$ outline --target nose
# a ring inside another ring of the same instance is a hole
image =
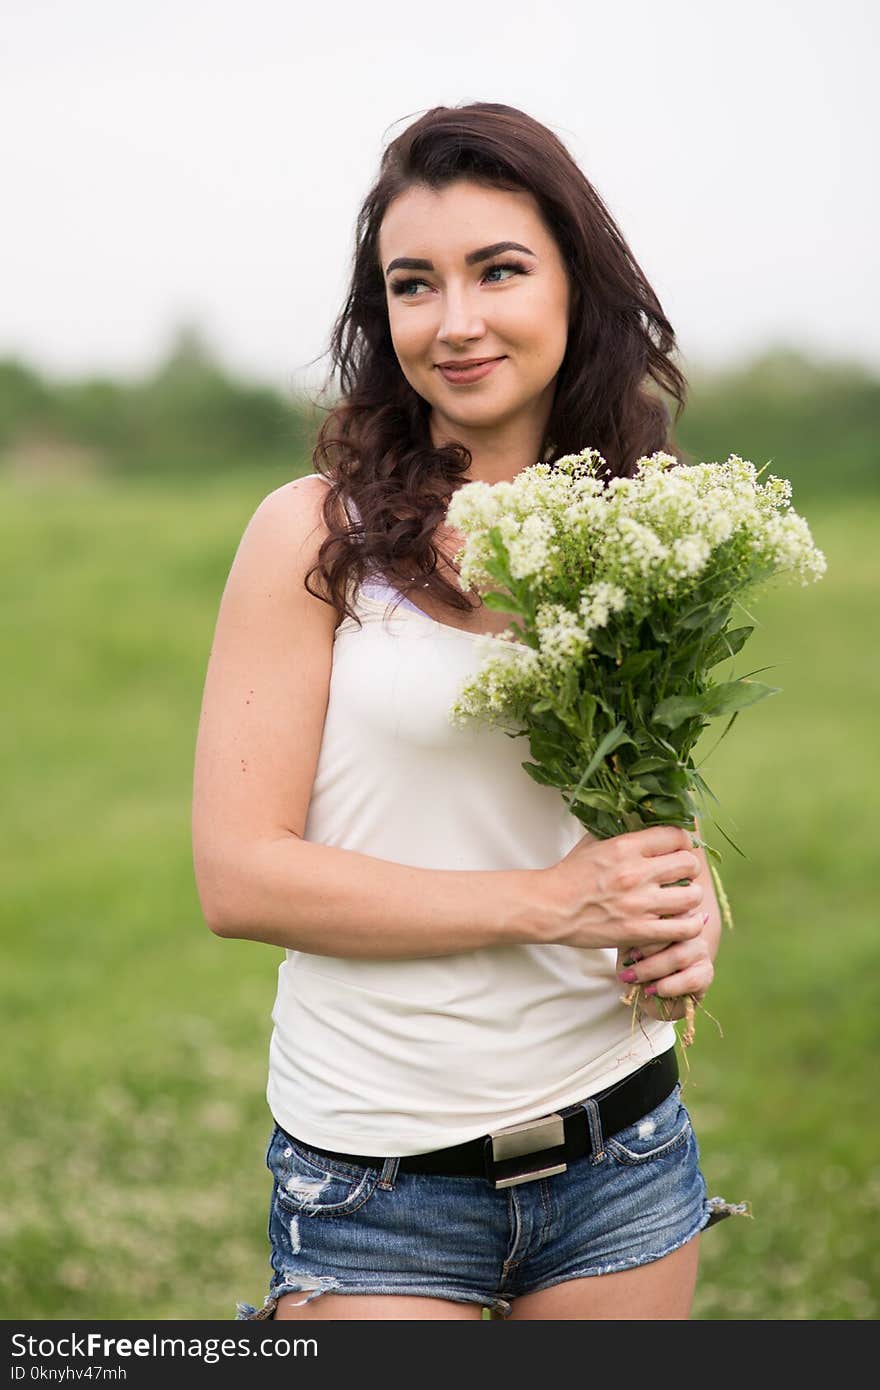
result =
[[[452,346],[457,347],[485,336],[485,320],[476,310],[466,291],[451,291],[445,296],[437,335],[439,340]]]

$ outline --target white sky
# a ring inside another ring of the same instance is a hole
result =
[[[676,330],[685,367],[727,365],[777,341],[880,368],[877,151],[880,7],[875,0],[623,0],[619,6],[587,0],[510,0],[504,5],[347,0],[305,5],[282,0],[4,0],[0,30],[0,154],[4,210],[0,225],[0,354],[19,354],[53,376],[105,371],[128,377],[156,364],[180,320],[195,319],[230,369],[281,388],[323,379],[327,339],[346,287],[357,207],[374,178],[384,145],[429,106],[487,99],[517,106],[555,130],[605,200]]]

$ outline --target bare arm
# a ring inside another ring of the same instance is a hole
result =
[[[299,479],[264,498],[245,530],[224,589],[207,671],[195,755],[192,825],[195,876],[204,918],[214,933],[318,954],[372,957],[433,956],[533,938],[540,927],[540,910],[528,871],[451,871],[415,868],[353,851],[308,842],[302,838],[322,738],[329,691],[336,611],[306,591],[302,582],[326,532],[320,512],[327,486],[319,479]]]
[[[452,871],[415,868],[360,853],[287,837],[253,843],[240,857],[236,869],[235,894],[242,908],[213,923],[213,931],[222,936],[251,939],[320,955],[371,958],[409,958],[435,956],[538,939],[539,904],[527,881],[533,871]]]

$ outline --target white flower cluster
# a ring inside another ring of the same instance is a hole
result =
[[[536,649],[521,641],[511,627],[496,635],[484,635],[483,661],[477,673],[464,683],[450,712],[450,723],[464,726],[472,717],[501,725],[507,719],[513,732],[520,728],[516,712],[521,716],[527,704],[557,688],[560,672],[579,662],[584,651],[590,647],[590,632],[607,624],[612,613],[622,611],[626,605],[626,594],[617,586],[599,580],[581,594],[577,615],[563,604],[543,603],[538,606],[534,623],[540,646]]]
[[[797,576],[803,585],[821,577],[826,573],[827,563],[824,554],[813,545],[810,529],[804,518],[793,511],[782,515],[775,514],[767,517],[762,534],[752,542],[753,547],[776,572],[789,572]]]
[[[723,605],[733,594],[777,573],[795,576],[805,584],[822,576],[827,568],[823,553],[815,547],[806,521],[791,509],[791,483],[772,474],[762,483],[754,464],[732,453],[724,463],[681,464],[664,450],[638,460],[634,477],[606,480],[606,462],[596,450],[587,450],[525,469],[510,482],[464,484],[451,499],[447,520],[467,538],[458,556],[462,587],[504,588],[488,566],[497,567],[499,541],[511,592],[525,584],[534,618],[532,634],[536,647],[518,639],[511,630],[489,640],[489,659],[463,692],[457,712],[495,718],[526,707],[523,702],[557,690],[560,674],[583,661],[592,648],[591,632],[608,624],[612,614],[623,612],[632,632],[657,601],[692,611],[695,590],[700,604]]]
[[[668,572],[671,578],[678,579],[696,575],[703,570],[712,548],[710,540],[704,535],[693,532],[672,543]]]
[[[542,675],[546,677],[564,670],[571,665],[578,662],[584,651],[591,646],[591,634],[595,629],[605,627],[612,613],[621,611],[626,605],[626,594],[619,586],[600,581],[592,584],[580,595],[576,612],[562,603],[543,603],[538,606],[535,621],[542,667]]]
[[[600,580],[588,586],[580,595],[576,611],[561,603],[543,603],[538,606],[535,619],[543,676],[562,671],[579,660],[584,650],[591,646],[591,634],[595,629],[605,627],[612,613],[621,611],[626,605],[626,594],[620,587]]]
[[[535,649],[515,638],[511,629],[494,636],[487,635],[482,644],[483,660],[477,672],[463,683],[448,715],[450,725],[465,728],[474,718],[503,728],[507,724],[511,733],[519,732],[521,717],[526,705],[535,699],[541,688],[541,658]]]
[[[570,665],[578,663],[588,640],[588,633],[578,614],[559,603],[542,603],[537,609],[535,623],[540,645],[540,656],[545,667],[554,671],[563,671]]]
[[[621,611],[626,605],[626,595],[624,590],[618,586],[604,581],[592,583],[583,593],[579,601],[579,611],[582,617],[587,631],[607,625],[611,613]]]
[[[621,511],[616,528],[610,531],[606,530],[602,538],[600,556],[602,570],[606,573],[618,573],[625,579],[637,574],[645,576],[668,559],[669,551],[652,528],[636,518]],[[617,496],[626,496],[622,492]]]
[[[732,568],[742,582],[773,573],[793,573],[805,583],[825,572],[825,558],[814,546],[807,523],[790,508],[791,483],[772,474],[763,484],[753,463],[731,453],[725,463],[677,464],[673,457],[662,451],[639,460],[634,478],[612,480],[605,492],[604,526],[596,547],[595,568],[628,588],[641,579],[644,599],[660,594],[668,598],[711,572],[714,563]]]
[[[505,539],[511,574],[516,579],[540,577],[548,571],[556,550],[552,543],[555,532],[553,518],[537,512],[525,518],[515,534],[509,537],[502,535]]]

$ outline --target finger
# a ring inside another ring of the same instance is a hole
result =
[[[631,838],[638,846],[642,854],[648,857],[664,855],[691,848],[691,836],[687,831],[677,827],[665,826],[652,826],[636,831],[627,833],[627,838]]]
[[[684,850],[672,854],[653,856],[645,866],[647,881],[656,881],[662,884],[674,884],[677,880],[697,878],[701,871],[701,863],[693,851]]]
[[[651,944],[645,943],[638,947],[618,948],[617,969],[629,967],[665,948],[669,942]]]
[[[645,917],[635,920],[627,929],[627,933],[633,945],[637,948],[641,948],[645,945],[657,944],[664,945],[671,941],[676,941],[699,936],[703,928],[703,914],[698,911],[676,917]]]
[[[654,951],[646,952],[641,961],[618,969],[618,978],[625,983],[648,984],[689,968],[705,955],[705,945],[699,938],[692,938],[673,944],[668,944]]]
[[[634,963],[662,948],[660,944],[643,944],[639,946],[618,947],[618,962],[620,966]]]
[[[703,901],[704,891],[702,883],[694,880],[685,885],[678,887],[653,885],[646,893],[647,909],[650,913],[680,915],[698,908]]]
[[[714,968],[710,960],[705,960],[644,986],[642,993],[646,998],[657,997],[667,999],[691,994],[698,998],[702,998],[708,990],[714,977]]]

